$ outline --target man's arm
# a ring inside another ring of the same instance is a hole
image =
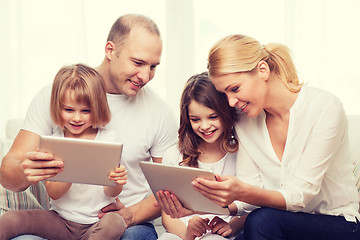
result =
[[[153,220],[161,215],[161,210],[159,207],[155,207],[156,199],[152,193],[150,196],[139,202],[133,205],[126,208],[120,201],[117,197],[116,202],[109,205],[101,209],[101,212],[97,215],[100,219],[108,212],[115,211],[123,217],[128,226],[131,226],[147,222]],[[153,161],[160,163],[162,162],[162,158],[158,158],[152,157]]]
[[[62,171],[63,162],[59,161],[50,161],[54,159],[51,154],[39,152],[37,151],[39,144],[39,135],[25,130],[20,130],[13,143],[11,148],[3,160],[0,170],[0,183],[6,188],[12,191],[24,191],[32,184],[36,184],[40,181],[53,176]]]
[[[161,215],[161,209],[154,206],[154,203],[157,201],[152,193],[150,196],[138,203],[128,208],[131,213],[132,211],[132,220],[130,224],[131,225],[135,225],[148,222],[152,220],[153,220]]]
[[[124,218],[125,222],[127,223],[128,227],[139,224],[148,222],[160,216],[161,209],[154,206],[156,200],[153,194],[138,203],[128,207],[126,207],[120,202],[119,198],[116,198],[116,202],[108,205],[106,207],[102,208],[100,213],[97,215],[100,220],[106,213],[110,212],[115,211]]]

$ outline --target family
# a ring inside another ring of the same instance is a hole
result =
[[[163,100],[145,85],[153,78],[161,59],[162,43],[159,29],[151,19],[143,15],[127,14],[117,19],[110,30],[105,47],[105,56],[99,67],[92,68],[83,64],[64,66],[56,75],[52,84],[41,89],[30,105],[24,123],[10,150],[3,160],[0,171],[0,182],[6,189],[19,192],[43,180],[51,201],[51,209],[8,211],[0,217],[0,239],[119,239],[123,240],[160,239],[242,239],[249,240],[276,239],[283,240],[360,239],[359,201],[349,149],[347,118],[341,101],[330,93],[300,83],[289,50],[285,45],[275,43],[263,45],[250,36],[235,34],[222,38],[212,47],[208,56],[207,72],[196,74],[189,78],[182,92],[180,104],[180,124],[179,128],[172,111]],[[123,142],[122,165],[114,167],[108,177],[116,183],[114,187],[45,181],[64,170],[64,163],[53,159],[51,154],[37,151],[40,135]],[[218,205],[229,208],[231,216],[199,213],[183,207],[177,196],[167,191],[160,191],[150,196],[146,180],[139,166],[139,161],[152,161],[169,165],[185,166],[211,170],[216,174],[216,181],[197,177],[192,183],[195,189]],[[152,220],[161,216],[166,232],[158,237]]]

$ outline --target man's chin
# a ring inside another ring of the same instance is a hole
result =
[[[131,97],[136,96],[141,88],[137,88],[139,89],[130,89],[123,93],[125,95],[129,97]]]

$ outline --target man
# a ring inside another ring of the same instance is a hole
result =
[[[140,161],[153,159],[154,162],[161,162],[164,151],[176,142],[177,130],[176,122],[171,111],[157,95],[145,86],[154,76],[156,67],[160,64],[162,45],[159,31],[155,23],[146,17],[139,15],[130,14],[123,16],[116,20],[110,31],[105,48],[105,56],[103,61],[97,69],[104,79],[112,117],[111,121],[106,127],[116,131],[119,139],[124,145],[122,156],[122,163],[128,171],[128,181],[115,204],[105,207],[99,217],[100,218],[108,211],[117,211],[126,221],[128,227],[121,239],[157,239],[156,233],[152,224],[147,222],[160,215],[160,210],[154,207],[155,199],[153,195],[147,198],[148,188],[145,178],[139,166]],[[49,109],[51,86],[47,86],[39,92],[30,105],[23,127],[18,134],[9,152],[5,157],[0,170],[1,184],[6,188],[13,191],[22,191],[31,185],[55,175],[63,170],[63,162],[53,160],[53,155],[36,151],[39,140],[39,135],[51,135],[55,126],[51,120]]]

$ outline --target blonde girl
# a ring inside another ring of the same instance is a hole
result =
[[[121,191],[127,180],[127,172],[123,166],[114,166],[114,170],[109,173],[109,179],[116,181],[116,186],[112,187],[48,181],[45,182],[46,189],[51,199],[51,210],[31,210],[9,211],[0,217],[0,240],[10,239],[16,236],[27,234],[35,235],[48,239],[119,239],[127,227],[123,218],[116,213],[108,213],[99,220],[98,215],[100,209],[113,202],[115,198]],[[107,102],[103,79],[94,69],[82,64],[77,64],[61,68],[55,77],[52,88],[51,97],[51,116],[54,122],[58,127],[54,134],[56,136],[106,141],[116,141],[115,133],[103,128],[110,120],[110,112]],[[86,165],[83,170],[86,171]]]

